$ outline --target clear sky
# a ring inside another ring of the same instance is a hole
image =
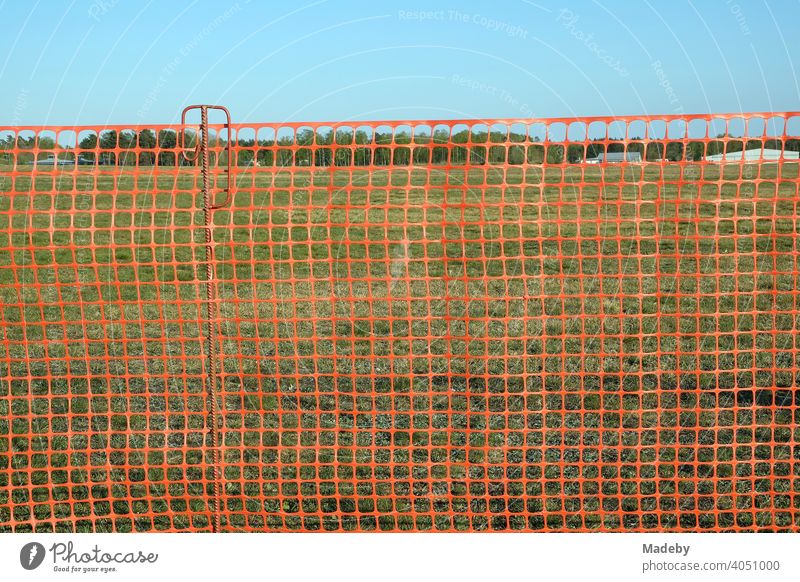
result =
[[[202,102],[228,105],[236,122],[528,117],[800,110],[799,0],[616,0],[557,2],[518,0],[381,2],[377,1],[313,0],[274,2],[251,0],[63,0],[0,0],[0,17],[4,25],[0,41],[1,125],[37,125],[173,123],[185,105]]]

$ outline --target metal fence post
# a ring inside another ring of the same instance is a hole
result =
[[[226,114],[226,126],[230,131],[231,125],[230,113],[225,107],[213,105],[193,105],[185,108],[182,113],[181,125],[185,128],[187,112],[198,108],[201,114],[200,135],[194,150],[183,154],[189,161],[199,160],[201,168],[205,239],[205,276],[206,298],[206,352],[207,360],[206,391],[208,407],[208,427],[211,444],[211,460],[213,475],[213,531],[218,533],[221,529],[222,494],[221,457],[219,436],[220,424],[219,405],[218,398],[219,394],[218,343],[216,335],[217,315],[213,230],[213,211],[226,206],[230,203],[232,194],[231,149],[231,135],[228,136],[227,151],[227,185],[225,201],[218,205],[214,204],[213,188],[217,184],[212,184],[210,168],[208,109],[218,109]],[[181,134],[181,146],[183,146],[183,134]]]

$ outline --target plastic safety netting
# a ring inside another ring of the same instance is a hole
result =
[[[679,531],[800,530],[798,264],[800,113],[522,120],[216,125],[210,135],[212,184],[223,189],[229,155],[236,184],[230,204],[215,210],[206,229],[199,167],[177,146],[184,127],[0,127],[0,531]]]

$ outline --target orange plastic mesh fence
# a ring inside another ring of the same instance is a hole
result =
[[[0,531],[188,531],[233,530],[372,531],[800,530],[798,265],[800,113],[769,114],[572,119],[237,125],[214,127],[211,171],[218,188],[226,179],[226,143],[231,141],[236,188],[231,205],[214,211],[212,228],[218,365],[214,416],[206,392],[206,237],[199,169],[176,149],[176,127],[0,127]],[[219,450],[212,452],[211,418],[217,422]]]

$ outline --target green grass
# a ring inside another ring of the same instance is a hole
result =
[[[796,529],[796,408],[797,201],[798,164],[750,166],[657,165],[601,167],[423,168],[278,170],[257,168],[239,175],[233,206],[214,213],[220,352],[225,527],[229,529],[479,529]],[[207,529],[211,456],[204,444],[204,228],[196,174],[189,170],[133,173],[129,167],[98,174],[83,170],[12,175],[0,167],[0,292],[4,340],[0,349],[0,531]]]

